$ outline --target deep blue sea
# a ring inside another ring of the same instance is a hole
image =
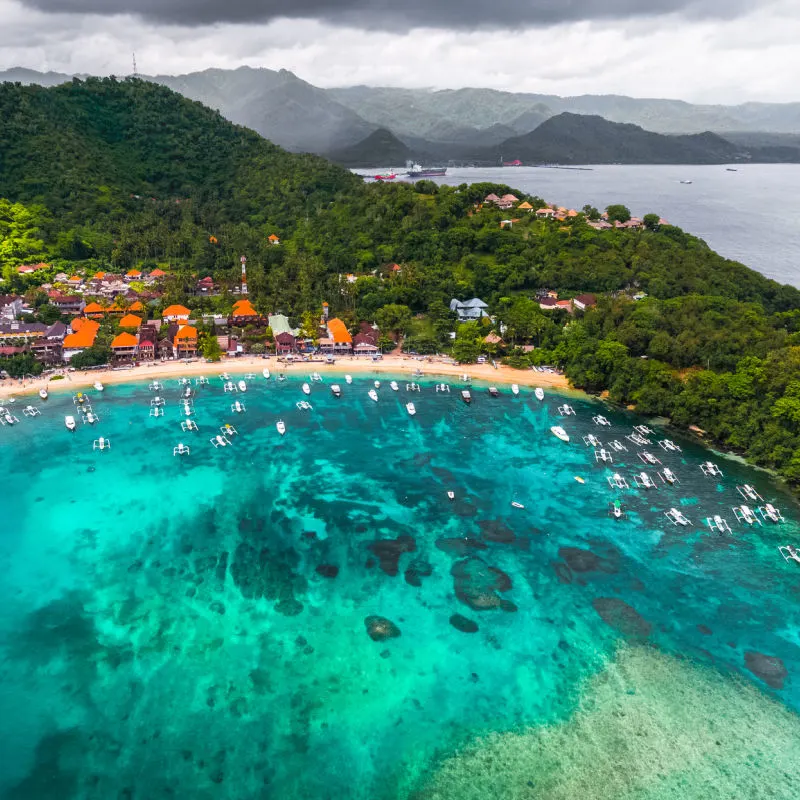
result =
[[[658,429],[649,449],[681,480],[658,488],[612,490],[606,480],[615,470],[628,479],[644,469],[627,435],[642,419],[575,396],[551,393],[540,404],[527,389],[493,398],[478,384],[470,406],[425,382],[420,393],[393,392],[383,375],[377,404],[366,396],[373,379],[359,376],[336,400],[327,383],[313,386],[310,410],[297,409],[301,380],[266,381],[259,375],[239,397],[247,411],[236,415],[218,377],[196,391],[197,432],[182,432],[178,381],[167,381],[165,416],[151,419],[148,385],[120,385],[89,393],[101,422],[69,434],[62,419],[74,410],[71,394],[53,392],[37,418],[26,418],[0,430],[2,521],[0,536],[0,797],[7,799],[206,798],[485,800],[500,798],[621,798],[628,800],[800,797],[800,565],[785,563],[776,548],[799,540],[797,503],[767,475]],[[732,513],[741,483],[750,483],[786,516],[785,524],[743,528]],[[590,433],[628,445],[611,467],[599,465],[581,438]],[[226,422],[238,428],[229,447],[215,449],[208,440]],[[717,512],[730,522],[732,534],[711,533],[704,520]],[[676,528],[663,515],[670,506],[683,510],[692,525]],[[709,457],[724,470],[721,478],[705,478],[698,466]],[[619,497],[629,512],[625,521],[608,516],[609,502]],[[670,454],[656,443],[667,434],[684,449]],[[572,437],[566,445],[548,431],[559,422]],[[555,408],[572,402],[577,414],[562,421]],[[100,434],[112,442],[108,452],[91,449]],[[610,429],[592,423],[598,412],[612,420]],[[188,456],[172,456],[181,440],[192,448]],[[288,426],[282,438],[274,428],[278,417]]]
[[[601,165],[584,170],[525,167],[517,168],[450,168],[445,178],[433,180],[452,185],[485,181],[503,183],[543,198],[549,202],[578,209],[589,203],[601,209],[615,203],[625,203],[635,215],[658,213],[670,222],[703,239],[716,251],[729,258],[739,261],[773,279],[800,287],[800,191],[800,164],[754,165],[735,165],[736,172],[728,172],[725,166],[671,165],[667,166]],[[681,180],[692,180],[692,185],[682,184]]]

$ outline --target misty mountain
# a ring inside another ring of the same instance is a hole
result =
[[[388,130],[379,128],[363,140],[351,146],[330,152],[327,155],[330,160],[340,165],[352,168],[361,167],[388,167],[402,165],[408,160],[417,160],[420,156]]]

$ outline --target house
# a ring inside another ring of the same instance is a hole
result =
[[[177,358],[197,357],[198,347],[198,333],[195,327],[188,325],[182,325],[174,336],[174,344],[175,354]]]
[[[63,346],[63,342],[68,330],[66,325],[59,321],[50,326],[45,332],[44,336],[36,339],[32,342],[31,349],[35,357],[40,361],[44,363],[56,363],[62,361]]]
[[[379,353],[380,351],[378,346],[369,342],[363,341],[359,341],[358,343],[354,343],[353,348],[353,354],[356,356],[366,356],[373,357]]]
[[[73,275],[65,281],[62,282],[66,283],[70,288],[76,289],[81,286],[83,282],[80,276]]]
[[[141,301],[137,300],[133,301],[128,308],[129,313],[145,313],[145,308]]]
[[[353,339],[342,319],[334,318],[328,321],[327,325],[327,329],[334,342],[334,353],[350,353],[352,350],[352,345]]]
[[[156,268],[150,272],[146,279],[146,280],[150,282],[162,279],[166,277],[166,273],[162,270],[160,268]]]
[[[141,280],[142,276],[142,272],[137,269],[131,269],[124,275],[124,280],[129,282]]]
[[[242,299],[235,303],[228,321],[228,325],[242,326],[252,324],[256,324],[262,321],[262,317],[255,309],[252,305],[249,299]]]
[[[557,300],[555,307],[558,310],[564,310],[571,313],[573,309],[572,302],[571,300]]]
[[[275,341],[276,355],[286,355],[294,352],[297,346],[296,337],[291,333],[287,331],[284,331],[275,335]]]
[[[50,297],[50,304],[55,306],[62,314],[80,314],[84,309],[86,304],[84,299],[80,296],[64,295],[56,293]]]
[[[268,241],[273,245],[279,245],[280,241],[279,237],[275,234],[271,234],[268,238]]]
[[[24,305],[23,299],[16,295],[0,295],[0,321],[12,321],[17,319],[21,313]]]
[[[219,293],[219,288],[210,276],[204,278],[197,281],[194,292],[197,295],[213,296]]]
[[[167,307],[162,314],[162,319],[166,322],[181,322],[185,324],[188,320],[191,313],[189,309],[181,305],[176,305],[174,304]]]
[[[502,198],[500,198],[502,202],[518,203],[519,199],[514,195],[510,193],[506,193]]]
[[[132,359],[136,356],[138,343],[138,338],[134,335],[126,332],[122,332],[113,339],[110,345],[115,358],[120,360],[125,359]]]
[[[51,266],[43,262],[39,262],[41,263],[33,264],[21,265],[17,267],[17,272],[22,275],[31,274],[43,269],[47,269]]]
[[[119,324],[120,328],[124,328],[139,329],[142,324],[142,319],[138,316],[129,313],[120,319]]]
[[[73,355],[93,346],[100,327],[99,323],[85,318],[74,319],[71,327],[74,332],[66,335],[63,341],[63,357],[64,361],[69,361]],[[76,327],[75,323],[80,323]]]
[[[165,360],[174,358],[174,350],[173,341],[168,338],[163,338],[158,344],[158,354],[160,359]]]
[[[97,302],[90,302],[84,307],[83,312],[85,316],[92,318],[102,318],[106,312],[106,309]]]
[[[152,337],[143,338],[141,334],[140,335],[137,349],[139,359],[145,361],[153,361],[155,358],[155,345]]]
[[[478,298],[474,298],[464,302],[452,298],[450,305],[450,311],[456,313],[460,322],[474,321],[489,315],[485,310],[489,306]]]
[[[523,201],[517,208],[517,210],[521,210],[526,211],[529,213],[533,212],[533,206],[527,201]]]
[[[492,204],[497,203],[500,199],[500,197],[493,193],[489,193],[484,200],[484,204]]]
[[[581,294],[572,299],[574,307],[584,311],[588,308],[596,306],[597,302],[596,296],[592,294]]]
[[[536,211],[536,217],[541,219],[548,218],[552,218],[556,213],[554,209],[547,207],[541,208]]]
[[[0,323],[0,341],[5,341],[18,339],[26,341],[44,337],[48,327],[42,323],[27,323],[14,320],[16,321]]]
[[[397,263],[393,263],[389,265],[388,269],[391,274],[396,275],[400,274],[402,272],[402,268]]]
[[[555,298],[549,297],[544,297],[539,299],[539,303],[540,309],[548,311],[551,310],[555,310],[557,302]]]
[[[484,339],[484,343],[494,345],[500,346],[504,346],[505,344],[502,338],[498,334],[494,332],[490,332]]]
[[[610,223],[605,220],[601,220],[595,221],[588,221],[587,224],[592,228],[599,231],[612,229],[613,227]]]

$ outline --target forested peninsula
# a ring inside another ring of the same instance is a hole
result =
[[[800,482],[800,292],[717,255],[701,241],[651,214],[633,226],[624,207],[559,214],[547,201],[501,185],[369,184],[317,156],[290,154],[218,114],[163,87],[138,80],[90,79],[52,88],[0,84],[0,295],[24,298],[28,321],[71,321],[50,301],[81,290],[93,302],[90,277],[107,273],[160,275],[155,285],[132,280],[114,301],[121,309],[138,303],[147,319],[160,319],[165,308],[178,302],[192,311],[202,338],[216,332],[203,314],[229,317],[241,285],[240,255],[246,254],[248,297],[261,318],[279,312],[314,338],[313,323],[325,302],[353,333],[365,322],[379,326],[382,346],[423,353],[446,352],[467,363],[486,353],[520,369],[543,364],[561,366],[575,386],[706,432],[706,438],[777,471],[793,484]],[[459,323],[450,301],[483,300],[487,316]],[[0,369],[41,370],[22,344],[0,364]],[[240,332],[247,347],[271,348],[273,332],[256,324]],[[102,319],[97,356],[105,359],[120,320]],[[218,291],[200,295],[196,287],[203,278]],[[486,198],[512,196],[516,202],[502,207]],[[592,294],[597,304],[563,302]]]

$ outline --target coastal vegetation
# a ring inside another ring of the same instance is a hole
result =
[[[494,183],[441,187],[433,183],[370,185],[319,157],[286,152],[202,106],[142,80],[91,80],[50,88],[0,85],[0,242],[1,292],[30,295],[38,318],[54,321],[52,308],[36,289],[60,272],[89,276],[100,270],[164,270],[162,292],[149,306],[154,315],[170,303],[183,303],[196,312],[230,313],[240,279],[239,255],[246,252],[249,297],[260,314],[279,311],[314,339],[322,301],[354,332],[361,321],[378,323],[382,344],[420,353],[446,352],[466,363],[486,354],[519,368],[548,364],[562,367],[574,385],[707,433],[708,437],[800,483],[800,292],[717,255],[700,240],[650,214],[639,227],[591,227],[600,212],[589,207],[563,219],[541,218],[535,213],[546,201]],[[459,324],[450,309],[451,298],[487,302],[491,317]],[[591,292],[597,304],[583,309],[542,308],[541,300],[548,290],[563,300]],[[501,209],[484,198],[513,192],[533,210]],[[86,363],[102,363],[113,330],[107,326],[95,347],[83,354]],[[263,331],[242,331],[250,347],[269,347],[272,338]],[[201,350],[207,358],[219,358],[217,340],[201,330]],[[197,279],[209,276],[220,291],[212,296],[196,296]],[[631,211],[620,205],[608,207],[607,219],[626,223]],[[19,265],[45,261],[47,268],[21,275]]]

